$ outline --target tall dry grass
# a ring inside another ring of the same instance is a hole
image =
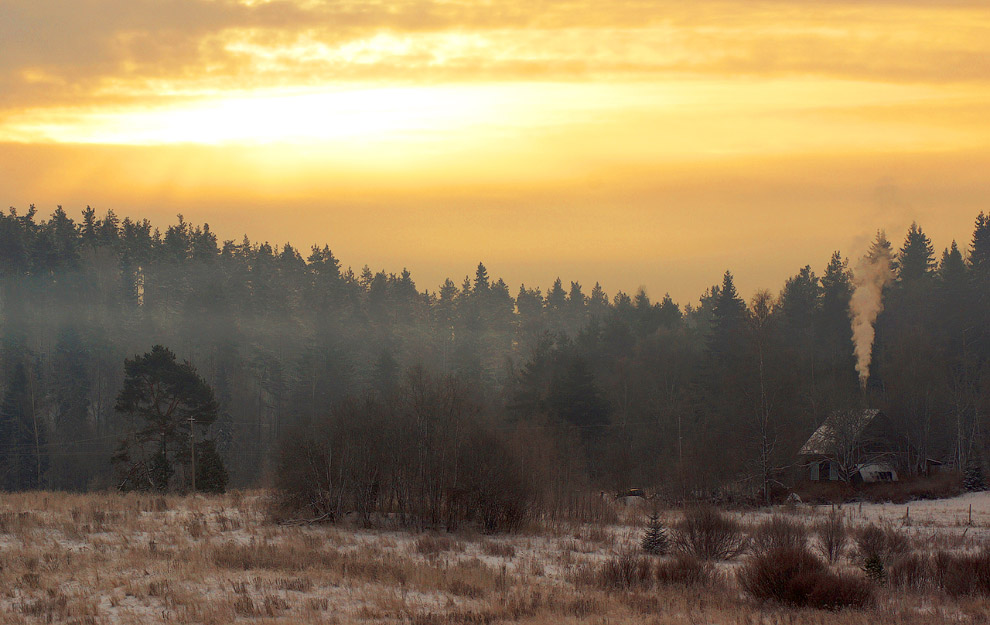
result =
[[[888,586],[876,589],[876,605],[834,612],[743,599],[741,582],[727,571],[748,566],[755,556],[743,553],[733,565],[682,555],[667,557],[638,554],[640,519],[627,512],[631,525],[568,522],[552,529],[492,537],[473,532],[427,533],[273,524],[266,516],[266,495],[260,492],[185,498],[110,493],[85,495],[34,493],[3,495],[0,499],[0,625],[39,623],[180,623],[433,623],[657,623],[813,623],[821,625],[860,625],[889,622],[918,625],[938,619],[960,623],[985,622],[990,616],[980,576],[987,566],[967,538],[954,552],[941,548],[949,542],[926,541],[944,551],[918,552],[919,559],[910,563],[904,555],[891,561]],[[722,512],[736,527],[735,539],[771,546],[790,541],[791,531],[778,521],[759,524]],[[841,562],[829,569],[839,576],[856,573],[856,564]],[[790,515],[787,521],[813,523],[822,517]],[[676,518],[678,511],[664,511],[666,518]]]

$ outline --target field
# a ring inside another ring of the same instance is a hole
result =
[[[510,536],[484,536],[470,531],[442,534],[337,526],[276,524],[269,519],[264,493],[252,492],[190,498],[111,494],[72,495],[42,492],[4,495],[0,499],[0,623],[413,623],[422,625],[452,623],[583,623],[766,624],[981,623],[990,620],[986,597],[949,597],[933,589],[880,586],[869,608],[823,611],[757,602],[743,593],[734,572],[747,556],[717,565],[713,579],[694,583],[673,582],[616,586],[601,577],[604,564],[638,550],[647,512],[642,508],[618,506],[608,524],[559,525]],[[952,499],[899,505],[850,505],[837,509],[851,527],[879,521],[903,534],[917,553],[938,549],[975,554],[990,538],[990,494],[978,493]],[[775,514],[811,526],[825,518],[831,507],[802,506],[731,513],[748,530]],[[849,553],[837,565],[841,570],[861,574]],[[668,527],[682,518],[679,510],[660,511]]]

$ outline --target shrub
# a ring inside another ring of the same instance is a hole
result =
[[[444,536],[429,534],[425,534],[416,539],[414,547],[417,553],[430,557],[435,557],[443,552],[455,550],[458,546],[454,540],[448,537]]]
[[[650,517],[643,537],[641,545],[644,551],[650,554],[657,555],[663,555],[669,551],[669,538],[666,530],[657,513],[653,513]]]
[[[683,520],[677,525],[674,544],[679,553],[692,555],[703,560],[725,560],[734,558],[746,550],[748,542],[737,521],[711,507],[699,507],[686,512]]]
[[[848,540],[846,529],[842,516],[832,509],[825,521],[818,524],[816,528],[818,539],[818,550],[830,565],[837,562],[843,551]]]
[[[512,544],[505,542],[498,542],[489,540],[485,540],[481,544],[480,548],[483,554],[494,557],[513,558],[516,554],[516,549]]]
[[[843,575],[830,571],[826,571],[816,576],[816,583],[808,598],[807,606],[821,609],[836,610],[848,607],[855,608],[864,608],[873,601],[873,589],[867,581],[859,577],[848,575]]]
[[[716,579],[716,572],[714,567],[710,562],[706,562],[694,557],[681,554],[670,560],[660,561],[657,565],[655,571],[655,578],[657,583],[662,586],[679,585],[688,586],[701,585],[711,585]]]
[[[798,605],[802,603],[801,598],[811,592],[813,580],[812,576],[826,570],[826,566],[805,548],[784,547],[755,554],[739,571],[739,582],[743,589],[753,597],[763,600],[773,600],[781,603]]]
[[[597,581],[599,586],[608,590],[625,590],[633,588],[646,588],[652,585],[654,578],[652,563],[651,559],[635,555],[630,553],[626,553],[609,559],[605,561],[599,571]]]
[[[845,607],[863,607],[872,599],[872,591],[866,581],[859,578],[838,575],[829,570],[825,564],[804,547],[779,547],[753,556],[739,569],[738,578],[741,586],[746,593],[761,601],[772,601],[786,605],[824,609],[837,609]]]
[[[356,512],[367,525],[388,517],[421,528],[455,529],[462,524],[475,524],[488,533],[517,530],[532,517],[540,492],[534,463],[521,461],[520,449],[510,439],[477,414],[481,409],[469,389],[453,378],[435,379],[416,369],[394,393],[346,400],[334,406],[329,415],[288,432],[279,443],[275,484],[277,513],[286,516],[305,516],[307,521],[337,522],[345,513]]]
[[[889,525],[879,526],[875,524],[870,524],[859,531],[856,537],[857,555],[864,565],[870,559],[876,560],[884,565],[888,565],[898,557],[911,551],[910,541],[906,536]]]
[[[713,564],[688,555],[679,555],[672,559],[657,559],[631,553],[627,553],[607,559],[590,577],[586,572],[582,577],[585,583],[590,582],[606,590],[614,590],[647,589],[656,586],[680,586],[711,585],[717,580],[717,572]]]
[[[943,551],[939,551],[932,555],[922,556],[911,554],[901,556],[888,567],[886,578],[892,586],[917,590],[930,588],[943,590],[952,597],[967,596],[990,597],[990,550],[974,554],[954,554]]]
[[[967,596],[990,597],[990,550],[985,549],[979,553],[954,555],[943,553],[935,557],[939,569],[937,573],[941,580],[945,592],[954,597]]]
[[[808,538],[808,532],[804,525],[795,522],[781,516],[773,516],[759,526],[753,534],[751,545],[754,553],[758,554],[765,553],[779,549],[803,549],[807,546]]]
[[[917,590],[940,586],[939,577],[933,559],[929,556],[914,554],[906,554],[896,559],[889,567],[887,571],[887,580],[892,587]]]

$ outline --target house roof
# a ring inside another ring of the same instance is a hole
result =
[[[882,412],[876,409],[866,409],[854,411],[834,411],[811,436],[800,451],[800,455],[828,455],[834,451],[835,443],[840,432],[854,439],[858,438],[874,419]]]

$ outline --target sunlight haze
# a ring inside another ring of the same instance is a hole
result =
[[[21,211],[34,203],[45,216],[60,204],[75,218],[86,205],[166,226],[180,213],[191,223],[208,222],[222,239],[288,241],[299,247],[328,243],[345,266],[411,270],[419,289],[435,290],[446,276],[458,281],[481,260],[511,285],[547,286],[557,277],[632,292],[642,285],[656,299],[668,291],[680,304],[690,303],[731,268],[745,297],[760,287],[773,289],[807,263],[820,273],[833,250],[860,256],[879,227],[899,246],[910,222],[918,220],[940,251],[956,237],[965,249],[975,215],[988,206],[990,155],[990,12],[984,3],[895,0],[884,2],[676,2],[663,0],[328,3],[281,0],[80,0],[6,0],[0,11],[0,195]]]

